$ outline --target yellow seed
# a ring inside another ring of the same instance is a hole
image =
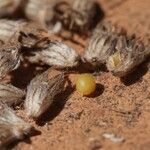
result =
[[[121,62],[120,55],[119,53],[116,53],[110,57],[112,57],[112,62],[114,67],[116,67],[120,66]]]
[[[77,91],[84,95],[88,95],[92,94],[95,90],[96,86],[96,83],[94,77],[90,74],[87,73],[79,75],[77,79],[76,86]]]

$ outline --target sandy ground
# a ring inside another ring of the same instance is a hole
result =
[[[97,91],[90,97],[84,97],[78,93],[73,88],[66,89],[66,91],[56,98],[55,102],[45,114],[41,118],[36,124],[33,120],[29,120],[26,116],[24,110],[18,110],[17,113],[23,118],[32,124],[37,130],[30,139],[28,138],[17,144],[13,145],[13,149],[18,150],[96,150],[140,150],[150,150],[150,88],[149,84],[150,80],[150,72],[144,63],[136,71],[125,79],[121,80],[110,73],[100,71],[97,76],[95,76],[97,83]],[[143,39],[146,43],[150,37],[150,0],[100,0],[100,4],[105,14],[105,19],[109,20],[125,28],[129,34],[135,34]],[[37,66],[32,65],[28,67],[24,64],[15,72],[11,74],[11,79],[13,84],[19,87],[24,88],[35,75]],[[79,53],[83,51],[88,39],[84,40],[76,34],[75,40],[81,44],[77,44],[65,39],[65,42],[75,48]],[[116,142],[103,136],[112,134],[120,141]],[[74,86],[77,75],[71,74],[70,78]],[[38,71],[42,71],[40,67],[38,67]],[[80,69],[84,72],[88,72],[86,70]]]

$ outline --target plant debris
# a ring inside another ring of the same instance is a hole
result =
[[[0,134],[1,132],[0,137],[0,148],[4,147],[7,144],[15,140],[18,140],[23,139],[24,135],[26,135],[30,133],[32,126],[27,123],[23,120],[17,116],[16,115],[14,111],[5,104],[0,102]]]
[[[33,63],[37,63],[41,62],[50,66],[54,66],[55,68],[59,68],[61,69],[66,68],[70,68],[77,67],[79,64],[79,56],[74,49],[68,46],[62,42],[56,41],[48,41],[44,39],[35,44],[35,50],[31,51],[31,55],[28,58],[29,61]]]
[[[51,70],[48,70],[46,71],[40,75],[39,75],[32,79],[32,80],[27,88],[27,94],[25,102],[25,106],[26,112],[28,116],[33,118],[35,119],[37,118],[46,111],[53,102],[54,101],[54,97],[61,92],[62,92],[65,84],[65,74],[63,73],[57,75],[51,78],[49,78],[49,75]]]
[[[125,140],[124,137],[120,137],[115,135],[116,134],[110,133],[105,133],[104,132],[103,137],[110,140],[115,143],[120,143],[124,141]]]
[[[20,64],[20,45],[15,43],[16,44],[12,43],[8,43],[3,45],[0,47],[0,79],[1,79],[6,76],[9,72],[18,68]]]
[[[0,102],[3,102],[10,106],[19,104],[23,101],[23,97],[24,98],[26,93],[24,93],[26,92],[18,88],[13,86],[13,85],[10,84],[0,83]]]

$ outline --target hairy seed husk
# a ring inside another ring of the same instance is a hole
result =
[[[94,35],[91,39],[82,57],[83,62],[89,64],[94,67],[99,67],[104,64],[105,64],[108,57],[114,52],[116,43],[117,41],[117,36],[115,35],[101,34],[103,35]]]
[[[5,19],[1,19],[0,22],[0,41],[3,43],[7,43],[9,41],[13,41],[11,40],[18,42],[18,39],[22,46],[30,48],[39,40],[42,38],[43,38],[44,34],[46,35],[47,31],[42,27],[38,24],[37,23],[27,22],[23,20],[15,20],[17,21]]]
[[[1,80],[4,76],[5,77],[6,74],[13,70],[17,69],[19,67],[20,63],[20,45],[19,45],[15,43],[8,43],[7,45],[7,43],[3,45],[0,48],[0,78]]]
[[[125,30],[122,28],[116,25],[115,25],[108,21],[105,20],[101,22],[97,24],[97,25],[93,32],[93,35],[100,34],[98,35],[105,34],[112,34],[110,35],[114,34],[121,35],[126,35],[126,30]]]
[[[55,5],[58,0],[41,0],[43,1],[39,0],[29,0],[27,4],[25,9],[25,13],[28,19],[32,20],[33,21],[39,22],[40,23],[44,26],[46,26],[46,23],[50,22],[52,20],[54,13],[53,9]]]
[[[97,22],[97,17],[96,19],[97,14],[99,15],[100,8],[99,7],[97,3],[93,0],[70,0],[68,3],[63,1],[58,4],[55,8],[55,14],[56,20],[60,20],[64,26],[65,27],[71,30],[77,31],[80,32],[86,32],[92,28]]]
[[[33,48],[33,46],[37,43],[35,42],[39,41],[44,38],[45,39],[48,35],[49,37],[48,31],[39,24],[38,23],[30,22],[26,22],[26,24],[22,26],[22,27],[19,32],[20,33],[19,36],[19,42],[20,42],[22,46],[29,48]]]
[[[26,112],[28,116],[33,118],[35,119],[37,118],[46,111],[53,102],[55,96],[61,92],[62,92],[64,87],[65,81],[65,77],[64,73],[62,73],[50,78],[49,75],[51,72],[51,70],[48,70],[41,74],[42,75],[37,76],[32,80],[27,88],[27,94],[25,102],[25,106]]]
[[[24,97],[25,97],[25,92],[18,88],[13,86],[14,85],[8,84],[0,83],[0,102],[3,102],[10,106],[15,105],[16,105],[22,102]]]
[[[139,40],[135,38],[136,37],[131,38],[124,36],[120,36],[118,39],[116,47],[115,53],[110,56],[107,61],[107,66],[108,70],[112,72],[115,75],[121,77],[125,76],[134,70],[134,68],[135,68],[144,61],[150,56],[150,47],[146,46]]]
[[[0,17],[11,16],[15,13],[20,6],[22,1],[23,0],[0,0]]]
[[[120,34],[124,34],[123,30],[120,29],[122,28],[118,28],[110,23],[111,22],[103,21],[102,23],[98,24],[94,31],[92,36],[87,47],[86,48],[84,53],[82,57],[83,61],[89,65],[93,66],[94,67],[99,67],[104,64],[105,64],[107,59],[110,55],[114,53],[116,44],[117,42],[117,38],[118,38]]]
[[[43,63],[51,66],[55,66],[57,68],[69,68],[77,66],[79,62],[79,56],[76,52],[75,50],[63,43],[58,41],[49,41],[45,43],[45,41],[42,41],[36,44],[36,46],[37,50],[33,51],[33,56],[29,58],[31,62],[37,62],[37,63],[41,61]]]
[[[20,31],[22,27],[23,26],[27,23],[26,22],[22,20],[15,21],[6,19],[1,19],[0,22],[0,40],[5,43],[6,43],[14,38],[14,36],[18,36]]]
[[[32,127],[27,123],[23,120],[17,116],[16,115],[14,111],[5,104],[1,102],[0,103],[0,147],[1,149],[4,145],[5,146],[11,142],[15,141],[13,140],[18,140],[22,139],[24,135],[29,134],[30,131]]]

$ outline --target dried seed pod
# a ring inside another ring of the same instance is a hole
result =
[[[36,42],[42,38],[43,38],[44,34],[45,34],[48,32],[39,25],[35,23],[27,22],[23,20],[15,20],[17,21],[5,19],[1,19],[0,22],[0,39],[3,43],[7,43],[9,41],[13,39],[13,41],[14,39],[17,43],[18,39],[22,46],[23,46],[31,48]]]
[[[25,8],[25,13],[28,19],[41,23],[42,25],[46,27],[46,24],[50,22],[52,19],[54,14],[54,10],[53,9],[58,0],[41,0],[43,1],[39,0],[29,0]]]
[[[24,97],[25,97],[25,95],[26,93],[20,89],[16,87],[15,87],[12,85],[8,84],[0,83],[0,102],[4,102],[8,105],[10,106],[18,104],[22,102]]]
[[[100,34],[98,35],[105,34],[112,34],[110,35],[114,34],[121,35],[126,35],[126,30],[125,30],[122,28],[116,25],[115,25],[108,21],[105,20],[101,22],[97,24],[97,25],[93,32],[93,35]]]
[[[0,17],[8,16],[12,16],[17,10],[20,6],[22,2],[22,0],[0,0]]]
[[[101,14],[99,6],[94,0],[71,0],[67,2],[69,3],[63,1],[59,3],[56,5],[55,10],[55,14],[56,20],[60,20],[63,23],[64,27],[68,28],[69,29],[74,31],[87,33],[88,30],[96,26],[94,25],[99,21],[100,17],[99,15],[98,17],[96,16]]]
[[[40,48],[32,52],[34,53],[33,57],[30,57],[30,61],[33,62],[39,62],[39,61],[43,62],[43,63],[51,66],[55,66],[57,68],[69,68],[77,66],[79,62],[79,56],[74,49],[71,48],[65,44],[61,42],[55,41],[46,41],[46,43],[45,44],[45,39],[44,41],[38,42],[35,47]]]
[[[94,67],[99,67],[104,64],[105,64],[107,59],[110,55],[114,53],[115,47],[117,40],[117,39],[120,34],[124,34],[123,30],[120,28],[118,28],[110,23],[111,22],[103,21],[102,23],[98,24],[94,31],[93,30],[93,34],[85,51],[82,58],[85,63]]]
[[[148,57],[149,57],[150,53],[150,49],[149,47],[145,47],[142,42],[135,38],[128,38],[124,36],[120,36],[118,39],[116,47],[116,49],[115,53],[110,56],[107,61],[107,66],[108,70],[112,72],[113,74],[117,76],[122,77],[133,71],[133,69],[139,65],[141,63]]]
[[[51,74],[50,70],[48,70],[41,74],[42,75],[37,76],[32,80],[27,88],[27,94],[25,102],[25,108],[28,116],[29,116],[35,119],[37,118],[46,111],[53,102],[55,96],[61,92],[62,92],[65,84],[65,77],[64,73],[59,74],[51,78],[49,76],[50,72]]]
[[[99,35],[95,36],[95,34],[91,39],[84,53],[82,58],[83,62],[93,67],[99,67],[104,64],[105,64],[108,57],[114,52],[117,39],[117,36],[115,35],[101,34],[103,35]]]
[[[50,35],[48,35],[48,31],[44,29],[41,25],[33,22],[32,23],[30,22],[26,22],[26,24],[22,26],[22,28],[20,30],[19,42],[20,42],[22,46],[29,48],[33,48],[33,47],[37,42],[38,41],[39,41],[44,38],[45,39]]]
[[[17,116],[16,115],[14,111],[5,104],[0,102],[0,134],[1,132],[0,137],[0,148],[4,147],[5,146],[11,142],[15,140],[19,140],[23,138],[24,135],[29,134],[30,131],[32,127],[27,123],[23,120]]]
[[[12,39],[13,36],[13,39],[15,35],[16,36],[17,34],[17,37],[19,33],[21,28],[22,28],[22,26],[26,25],[26,22],[22,20],[15,21],[6,19],[1,19],[0,22],[0,40],[5,43],[6,43]]]
[[[13,70],[17,69],[20,64],[20,45],[19,45],[15,43],[13,43],[15,44],[11,43],[6,44],[8,43],[5,44],[0,47],[0,78],[2,78],[8,73]]]

